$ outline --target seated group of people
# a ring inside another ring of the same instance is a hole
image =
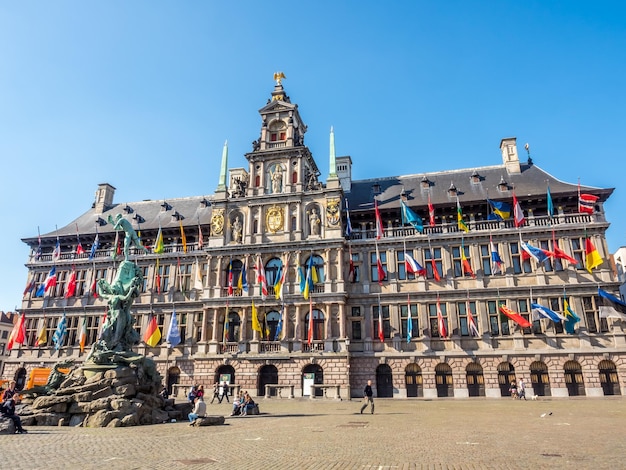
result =
[[[20,398],[15,388],[16,386],[16,381],[11,381],[8,388],[2,392],[2,401],[0,404],[0,415],[1,415],[12,420],[15,427],[15,433],[28,433],[22,426],[20,417],[15,412],[16,404],[19,404]]]
[[[252,410],[255,406],[254,401],[247,391],[241,391],[238,398],[233,402],[233,408],[232,412],[230,416],[246,416],[250,410]]]

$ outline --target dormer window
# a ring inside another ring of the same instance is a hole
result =
[[[421,180],[421,186],[423,189],[427,189],[430,188],[431,183],[429,179],[425,176],[423,176],[423,177]]]
[[[451,183],[450,188],[449,186],[448,192],[451,197],[453,197],[457,196],[458,191],[454,183]]]
[[[503,192],[508,190],[509,189],[508,184],[504,179],[502,175],[501,178],[501,179],[499,183],[498,182],[498,187],[499,191]]]
[[[475,169],[471,176],[471,182],[475,184],[479,183],[481,182],[481,178],[479,174]]]
[[[272,122],[269,127],[270,142],[285,141],[286,139],[287,129],[287,125],[282,121],[278,120]]]

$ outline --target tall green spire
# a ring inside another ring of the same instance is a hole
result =
[[[226,175],[228,159],[228,144],[226,139],[223,148],[221,166],[219,180],[218,184],[217,191],[226,191]]]
[[[336,159],[335,148],[334,131],[331,125],[330,136],[330,153],[329,160],[330,158],[329,165],[329,178],[337,178],[336,167]]]

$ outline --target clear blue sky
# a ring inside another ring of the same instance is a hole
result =
[[[229,140],[229,167],[245,166],[244,154],[259,135],[260,121],[257,110],[265,104],[273,87],[272,72],[285,72],[284,86],[309,128],[306,139],[326,179],[328,172],[328,135],[334,125],[337,155],[352,155],[355,179],[501,164],[499,141],[516,135],[521,156],[525,159],[524,143],[529,142],[534,163],[564,181],[617,189],[605,207],[612,225],[607,235],[611,252],[626,244],[624,165],[626,13],[625,2],[589,1],[327,1],[304,2],[111,0],[107,2],[0,0],[0,199],[2,208],[0,290],[0,310],[19,308],[26,280],[28,249],[20,240],[64,226],[90,208],[98,183],[108,182],[117,188],[116,203],[209,194],[216,189],[223,142]]]

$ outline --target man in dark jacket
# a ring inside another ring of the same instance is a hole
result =
[[[14,423],[16,429],[15,433],[27,433],[27,431],[23,428],[21,424],[21,420],[19,416],[15,414],[15,407],[16,403],[19,403],[19,396],[15,391],[15,382],[12,381],[8,389],[3,393],[2,402],[0,405],[0,414],[4,417],[11,419]]]
[[[369,403],[371,406],[371,414],[374,414],[374,408],[373,393],[371,385],[372,385],[372,381],[368,380],[367,384],[364,390],[364,402],[361,408],[360,413],[362,414],[365,409]]]

